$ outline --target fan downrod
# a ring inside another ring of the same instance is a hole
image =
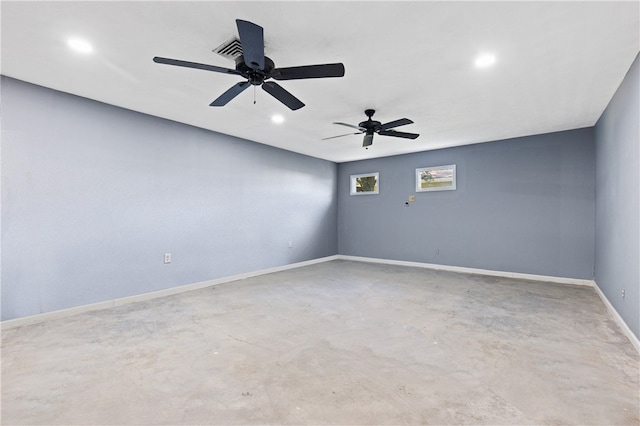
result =
[[[374,115],[375,111],[374,109],[366,109],[365,112],[368,118],[367,120],[360,123],[359,122],[359,127],[363,128],[361,129],[366,129],[366,132],[368,135],[372,135],[377,127],[381,125],[382,124],[378,121],[372,120],[372,116]]]

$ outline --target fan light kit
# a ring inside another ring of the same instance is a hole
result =
[[[374,133],[378,133],[379,135],[397,137],[411,139],[416,139],[420,134],[400,132],[393,130],[388,130],[397,127],[413,123],[411,119],[404,118],[396,120],[383,124],[379,121],[371,120],[376,110],[368,109],[364,111],[368,118],[367,120],[360,123],[357,126],[341,122],[334,122],[333,124],[345,126],[358,130],[358,133],[351,133],[325,138],[323,140],[331,139],[351,135],[360,134],[364,133],[363,146],[368,150],[368,146],[372,145]]]
[[[224,106],[230,101],[250,86],[259,86],[293,111],[306,105],[275,82],[268,80],[272,78],[276,80],[285,80],[336,77],[343,77],[345,72],[344,65],[340,63],[277,68],[272,60],[264,55],[264,43],[263,28],[253,23],[237,19],[236,23],[243,54],[236,58],[235,70],[233,69],[154,56],[153,61],[157,63],[178,66],[241,76],[247,80],[233,86],[212,102],[210,106]]]

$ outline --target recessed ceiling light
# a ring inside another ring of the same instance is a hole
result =
[[[67,40],[67,45],[73,50],[79,53],[87,54],[92,52],[93,48],[91,44],[87,41],[79,38],[71,38]]]
[[[271,119],[273,123],[280,124],[284,122],[284,118],[283,116],[278,114],[273,114],[275,115],[272,115]]]
[[[475,66],[478,68],[486,68],[492,66],[496,62],[496,58],[495,55],[488,53],[484,53],[477,56],[475,62]]]

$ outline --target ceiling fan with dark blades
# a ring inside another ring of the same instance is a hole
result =
[[[344,77],[345,69],[343,63],[338,63],[279,68],[275,68],[274,62],[264,55],[264,43],[263,28],[253,23],[238,19],[236,22],[243,54],[235,59],[235,69],[160,57],[154,57],[153,61],[157,63],[171,65],[242,76],[247,80],[238,83],[225,92],[212,102],[209,106],[223,106],[251,86],[260,86],[268,93],[292,110],[302,108],[305,104],[275,82],[266,80],[286,80],[337,77]]]
[[[334,122],[333,124],[349,127],[358,131],[355,133],[351,133],[325,138],[322,140],[326,140],[351,135],[364,134],[363,145],[365,148],[372,145],[374,133],[378,133],[379,135],[397,137],[411,139],[416,139],[420,134],[402,132],[391,130],[396,127],[413,123],[413,121],[406,118],[403,118],[382,124],[381,122],[373,120],[372,117],[376,111],[372,109],[368,109],[364,111],[368,118],[367,120],[360,123],[357,126],[341,122]]]

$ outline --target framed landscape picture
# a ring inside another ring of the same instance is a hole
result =
[[[350,195],[356,195],[379,194],[379,172],[374,173],[369,173],[354,175],[350,175]]]
[[[419,192],[431,191],[454,190],[456,189],[456,165],[446,165],[442,166],[420,168],[416,169],[416,191]]]

